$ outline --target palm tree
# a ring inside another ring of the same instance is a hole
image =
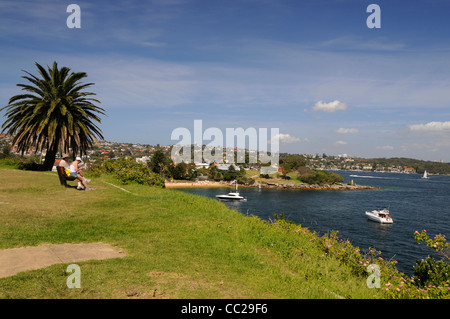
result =
[[[66,66],[59,69],[55,61],[52,67],[47,66],[48,71],[39,64],[35,63],[41,78],[24,71],[27,75],[22,77],[33,84],[17,84],[26,94],[16,95],[10,98],[7,106],[3,107],[0,111],[7,109],[5,121],[2,126],[2,132],[13,136],[12,144],[17,146],[18,151],[23,154],[32,147],[36,147],[36,152],[46,149],[46,155],[43,166],[45,170],[51,170],[58,150],[65,153],[72,152],[74,156],[78,154],[82,155],[86,153],[87,148],[91,146],[96,137],[103,139],[102,132],[93,122],[102,123],[98,113],[105,115],[104,109],[92,103],[101,103],[92,97],[95,93],[81,91],[95,83],[82,84],[80,80],[88,76],[83,72],[71,72]]]

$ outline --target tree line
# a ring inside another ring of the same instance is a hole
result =
[[[392,158],[379,158],[367,159],[363,161],[368,162],[384,167],[397,166],[405,166],[409,167],[414,168],[417,173],[422,174],[425,170],[430,173],[437,174],[450,174],[450,163],[445,163],[419,160],[410,158],[398,157]]]
[[[203,176],[216,181],[224,180],[227,181],[236,180],[242,178],[245,174],[245,170],[242,168],[237,168],[233,165],[229,166],[228,170],[219,170],[214,164],[210,164],[209,168],[197,168],[194,162],[188,163],[182,162],[178,163],[174,163],[164,151],[158,148],[153,154],[147,165],[154,173],[160,174],[163,178],[170,179],[172,178],[178,180],[194,180],[200,176]]]

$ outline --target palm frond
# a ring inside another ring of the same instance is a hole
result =
[[[34,75],[27,71],[22,70],[26,75],[21,77],[29,82],[25,84],[17,84],[20,89],[29,93],[19,94],[10,98],[8,104],[0,109],[0,111],[6,110],[6,119],[2,126],[2,132],[13,135],[13,145],[16,145],[19,152],[25,152],[33,147],[39,150],[46,148],[59,148],[67,153],[70,147],[74,153],[85,153],[87,148],[92,145],[95,138],[103,139],[101,129],[93,123],[101,123],[100,115],[106,115],[103,108],[94,103],[100,104],[99,100],[91,97],[97,94],[83,91],[95,84],[79,82],[88,75],[84,72],[71,72],[69,67],[63,67],[59,70],[56,62],[50,67],[45,68],[36,62],[38,76]]]

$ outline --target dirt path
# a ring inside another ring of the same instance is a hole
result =
[[[63,263],[76,262],[88,260],[97,260],[113,258],[120,258],[126,256],[125,253],[107,244],[99,243],[67,244],[45,245],[33,247],[25,247],[0,250],[0,278],[12,276],[23,271],[33,270],[47,267],[54,264]]]

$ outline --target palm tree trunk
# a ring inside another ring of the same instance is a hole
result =
[[[56,155],[58,151],[58,143],[52,143],[52,145],[51,146],[47,148],[47,151],[43,165],[43,170],[47,171],[51,171],[53,167],[55,161]]]

